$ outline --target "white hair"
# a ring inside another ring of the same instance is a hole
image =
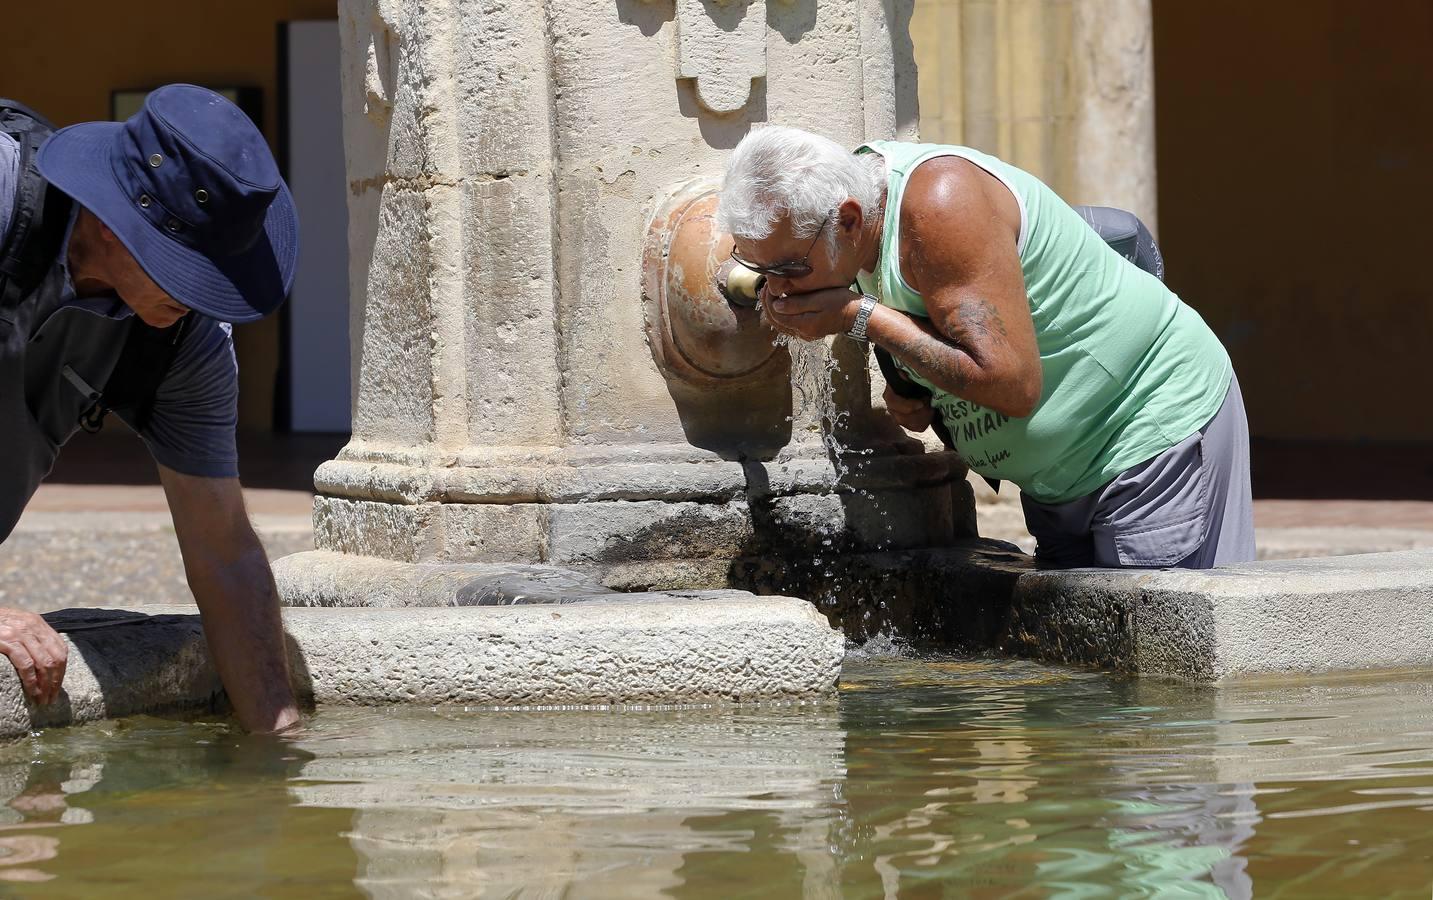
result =
[[[878,207],[886,183],[885,161],[875,153],[856,155],[830,139],[795,128],[768,125],[750,132],[737,146],[728,163],[717,216],[718,227],[725,232],[751,241],[767,238],[780,218],[787,216],[794,238],[811,238],[845,201],[852,198],[868,216]],[[836,229],[830,229],[827,238],[834,242]]]

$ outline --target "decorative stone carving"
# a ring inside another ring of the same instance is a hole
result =
[[[749,101],[753,79],[766,78],[766,0],[677,0],[677,78],[693,80],[697,97],[705,109],[718,114],[734,113],[742,109]]]
[[[395,77],[393,58],[392,36],[382,18],[375,13],[372,27],[368,35],[365,65],[365,111],[368,115],[376,117],[386,116],[392,108]]]

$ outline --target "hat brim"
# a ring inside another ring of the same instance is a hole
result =
[[[284,183],[266,213],[263,235],[249,248],[231,256],[210,256],[188,247],[164,233],[140,213],[136,198],[128,197],[114,174],[110,156],[123,123],[89,122],[56,131],[41,148],[35,161],[45,179],[90,211],[113,232],[157,285],[182,305],[224,322],[241,323],[259,320],[281,306],[292,285],[298,253],[298,219],[290,193]]]

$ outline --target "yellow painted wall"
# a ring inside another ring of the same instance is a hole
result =
[[[1433,189],[1433,7],[1427,0],[1383,0],[1373,5],[1338,0],[1154,0],[1160,231],[1172,285],[1210,321],[1232,353],[1246,398],[1253,435],[1289,439],[1433,440],[1433,351],[1433,289],[1427,248]]]
[[[959,57],[961,0],[916,0],[910,27],[918,71],[919,126],[922,140],[937,143],[959,143],[962,135],[963,92]]]
[[[176,81],[215,85],[252,85],[263,89],[264,129],[272,144],[277,137],[277,22],[291,20],[336,18],[336,0],[141,0],[135,3],[112,0],[52,0],[48,2],[14,2],[4,5],[5,31],[13,36],[0,56],[0,94],[24,101],[61,125],[108,118],[111,89],[145,88]],[[240,418],[242,426],[267,429],[272,423],[275,376],[279,360],[278,319],[274,318],[234,329],[241,370]]]

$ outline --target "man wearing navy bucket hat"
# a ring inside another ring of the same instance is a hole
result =
[[[254,321],[278,309],[291,286],[297,256],[298,224],[292,200],[261,134],[243,112],[218,94],[193,85],[169,85],[150,93],[142,110],[123,123],[90,122],[55,131],[38,115],[15,103],[0,100],[0,429],[0,541],[7,537],[67,439],[82,427],[96,429],[111,410],[142,437],[159,466],[191,589],[201,610],[211,654],[241,723],[253,731],[278,731],[297,722],[274,583],[266,557],[249,523],[239,485],[236,453],[237,375],[229,324]],[[14,664],[29,697],[38,704],[51,703],[61,692],[68,646],[39,615],[0,608],[0,651]]]

